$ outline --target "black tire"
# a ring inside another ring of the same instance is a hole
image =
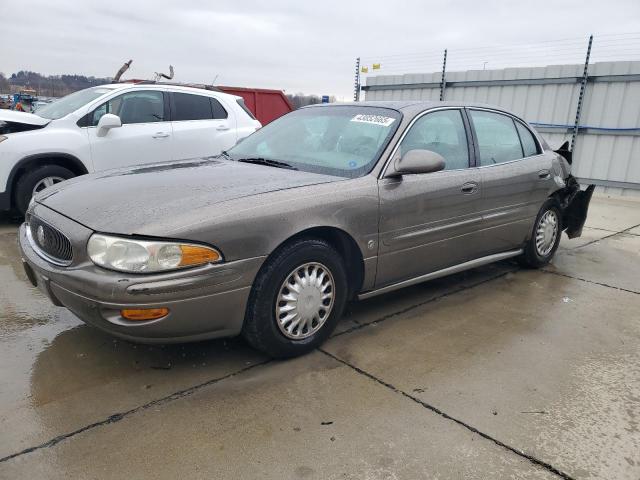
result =
[[[33,189],[39,182],[48,177],[58,177],[66,180],[75,176],[73,172],[59,165],[45,165],[28,172],[21,176],[16,184],[15,195],[15,209],[22,215],[24,215],[28,207],[30,201],[32,197]]]
[[[525,246],[524,253],[518,259],[520,264],[528,268],[540,268],[549,263],[555,254],[559,245],[563,229],[562,220],[562,216],[558,202],[555,199],[551,198],[544,203],[539,212],[534,223],[531,235]],[[536,245],[536,235],[541,221],[550,210],[553,213],[557,222],[557,228],[555,237],[551,249],[547,252],[540,253]]]
[[[250,345],[272,357],[281,358],[293,357],[307,353],[316,348],[326,340],[335,328],[343,312],[348,293],[347,275],[342,257],[337,250],[324,240],[311,238],[302,238],[285,245],[275,252],[265,263],[256,277],[248,302],[242,334]],[[297,268],[311,262],[320,264],[328,270],[333,280],[333,304],[327,317],[319,329],[306,338],[300,339],[288,338],[280,329],[276,315],[276,302],[284,283]]]

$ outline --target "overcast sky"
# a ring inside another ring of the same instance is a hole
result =
[[[46,74],[74,73],[98,76],[113,76],[125,60],[133,59],[132,68],[123,78],[152,78],[155,71],[168,70],[169,63],[175,66],[177,81],[211,83],[217,75],[216,83],[223,85],[281,88],[290,93],[336,94],[340,99],[352,95],[355,57],[362,56],[373,61],[379,57],[402,69],[401,58],[388,55],[437,52],[446,47],[454,54],[456,48],[469,48],[479,45],[508,45],[585,37],[589,35],[640,32],[640,0],[525,1],[465,0],[436,2],[423,0],[351,2],[347,0],[297,1],[218,0],[212,1],[131,0],[127,1],[54,0],[0,0],[5,14],[0,31],[0,71],[9,74],[19,70],[31,70]],[[482,68],[483,58],[466,54],[471,68]]]

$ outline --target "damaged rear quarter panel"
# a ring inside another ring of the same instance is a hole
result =
[[[580,190],[580,185],[576,179],[571,173],[571,166],[568,160],[562,154],[556,153],[556,158],[554,161],[554,171],[565,184],[554,193],[559,202],[562,210],[562,222],[568,238],[576,238],[581,236],[583,227],[586,221],[589,204],[596,185],[590,185],[584,190]],[[559,179],[557,182],[560,185]]]

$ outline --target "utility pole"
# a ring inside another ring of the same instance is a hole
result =
[[[357,57],[356,60],[355,72],[354,93],[354,102],[359,102],[360,98],[360,57]]]
[[[588,45],[584,66],[583,76],[582,77],[576,113],[575,121],[573,130],[572,134],[571,145],[570,149],[573,153],[576,142],[579,129],[580,117],[584,99],[584,96],[588,79],[588,71],[590,56],[592,45],[593,39],[593,35],[590,35]]]
[[[442,71],[440,87],[440,101],[444,101],[445,92],[446,86],[446,67],[447,53],[447,49],[445,49],[444,52]]]

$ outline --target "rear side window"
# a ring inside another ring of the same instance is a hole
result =
[[[256,118],[246,105],[244,101],[244,99],[238,99],[236,100],[238,104],[247,114],[251,119],[256,120]]]
[[[537,155],[539,152],[537,144],[531,132],[519,122],[515,122],[520,138],[524,155],[526,157]]]
[[[219,101],[214,98],[210,97],[210,101],[213,113],[213,118],[216,119],[225,119],[229,116],[227,112],[224,108]]]
[[[502,163],[522,158],[523,152],[518,133],[513,120],[509,117],[498,113],[483,111],[471,110],[470,115],[472,119],[480,152],[480,165],[484,166]]]
[[[179,93],[174,93],[171,94],[173,98],[172,111],[172,121],[179,121],[198,120],[213,119],[213,110],[209,97],[207,96]]]

